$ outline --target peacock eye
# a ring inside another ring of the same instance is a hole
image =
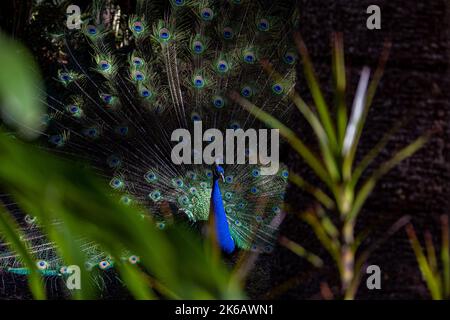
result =
[[[72,80],[73,78],[69,75],[71,74],[65,73],[61,73],[60,76],[60,80],[62,80],[64,82],[68,82]]]
[[[242,96],[247,98],[252,96],[253,94],[253,90],[248,86],[246,86],[242,88],[241,93]]]
[[[263,221],[263,220],[262,216],[258,215],[255,217],[255,220],[259,223]]]
[[[120,202],[125,205],[130,205],[132,201],[132,199],[128,196],[125,195],[120,198]]]
[[[145,98],[148,98],[152,96],[151,90],[150,92],[148,89],[143,89],[141,92],[141,96]]]
[[[217,96],[213,98],[213,103],[216,108],[221,108],[223,107],[225,103],[224,104],[224,99],[222,97],[218,96]]]
[[[282,94],[284,90],[283,85],[279,84],[280,83],[275,83],[274,85],[273,83],[272,89],[273,93],[274,93],[278,95]]]
[[[237,122],[232,122],[230,125],[230,129],[231,129],[235,130],[240,129],[240,124]]]
[[[185,3],[185,1],[183,0],[175,0],[174,3],[176,6],[183,6]]]
[[[98,137],[99,133],[98,129],[94,127],[90,127],[92,128],[88,128],[84,130],[84,134],[88,137],[94,139]]]
[[[258,169],[253,169],[251,174],[252,174],[253,177],[259,177],[260,175],[260,170]]]
[[[234,34],[232,28],[230,27],[225,27],[223,30],[223,37],[228,40],[233,38]]]
[[[155,190],[149,194],[149,196],[152,200],[156,202],[160,200],[161,198],[161,192],[159,190]]]
[[[60,274],[64,275],[68,273],[68,270],[66,266],[62,266],[64,267],[61,267],[59,271],[60,273]]]
[[[121,162],[120,158],[114,155],[111,155],[107,160],[108,166],[112,168],[116,168],[116,167],[120,166]]]
[[[108,61],[104,60],[103,60],[101,61],[100,61],[98,65],[99,65],[100,69],[104,71],[108,71],[111,67],[110,63]]]
[[[270,27],[269,21],[266,19],[260,19],[257,24],[257,26],[258,30],[263,31],[268,31],[269,29],[269,25]]]
[[[273,246],[269,245],[267,245],[264,247],[264,251],[267,253],[269,253],[273,252]]]
[[[122,136],[126,136],[127,135],[129,130],[128,127],[124,126],[120,126],[122,127],[117,127],[116,130],[117,133]]]
[[[227,183],[232,183],[233,181],[233,176],[226,176],[225,180],[226,182]]]
[[[204,49],[204,46],[202,42],[200,41],[194,41],[192,45],[192,47],[193,51],[197,54],[199,54],[203,53]]]
[[[250,192],[253,194],[257,194],[259,190],[257,189],[259,188],[253,187],[250,189]]]
[[[137,34],[138,33],[142,32],[144,28],[143,29],[143,25],[142,22],[138,21],[137,21],[133,23],[132,26],[133,32],[134,30]]]
[[[279,197],[282,201],[283,200],[286,198],[286,194],[287,193],[284,192],[280,193]]]
[[[101,261],[100,261],[98,265],[100,269],[104,270],[108,269],[111,265],[109,261],[105,260]]]
[[[272,209],[272,212],[276,213],[274,214],[279,214],[281,211],[280,207],[276,206],[275,205]]]
[[[250,51],[245,51],[247,52],[244,52],[243,58],[244,62],[251,64],[255,62],[256,61],[256,57],[254,53]]]
[[[242,202],[238,204],[237,207],[239,210],[244,208],[245,206],[246,205]]]
[[[165,228],[166,224],[163,222],[158,222],[156,226],[157,226],[158,229],[163,230]]]
[[[181,205],[185,205],[185,206],[189,204],[190,202],[190,200],[188,196],[184,195],[180,197],[179,198],[179,202]]]
[[[123,187],[124,183],[121,179],[117,178],[113,178],[110,182],[110,186],[115,189],[119,189],[119,188]]]
[[[134,58],[133,59],[133,64],[137,67],[141,67],[144,63],[143,59],[139,58],[140,57],[136,57]]]
[[[145,177],[146,181],[151,183],[157,180],[157,177],[155,173],[151,171],[150,171],[146,173],[144,177]]]
[[[38,260],[40,261],[37,261],[36,265],[39,270],[44,270],[48,268],[48,264],[47,261],[43,260]]]
[[[136,81],[143,81],[145,79],[145,75],[141,72],[139,71],[135,71],[133,74],[133,79]]]
[[[233,196],[234,195],[230,192],[226,192],[225,195],[225,199],[227,200],[231,200]]]
[[[55,146],[59,147],[64,145],[64,140],[62,136],[60,135],[54,135],[50,137],[48,141],[52,144],[57,145]]]
[[[87,27],[87,31],[89,35],[96,35],[97,33],[97,29],[96,27],[92,25],[88,25]]]
[[[213,175],[211,170],[207,170],[206,172],[206,176],[209,178],[213,177],[211,176]]]
[[[297,57],[295,53],[294,52],[288,51],[288,53],[287,51],[283,57],[284,62],[288,64],[292,64],[295,63]]]
[[[101,94],[101,98],[105,103],[110,104],[112,102],[113,98],[113,96],[109,94]]]
[[[190,191],[191,194],[196,194],[197,193],[197,189],[195,187],[191,187],[189,191]]]
[[[139,257],[135,255],[131,255],[128,259],[128,260],[131,264],[135,264],[139,262],[140,260],[140,258]]]
[[[180,188],[184,186],[184,184],[182,180],[178,178],[179,179],[173,179],[172,182],[173,186],[178,187]]]
[[[201,118],[199,114],[197,113],[192,113],[191,116],[191,120],[194,121],[201,121]]]
[[[166,41],[170,39],[171,34],[169,30],[170,29],[165,28],[161,28],[159,31],[159,36],[161,40]]]
[[[219,60],[216,65],[216,67],[218,71],[218,72],[223,73],[227,72],[229,69],[228,63],[224,60]]]
[[[241,221],[240,221],[236,219],[234,222],[236,226],[240,227],[242,225]]]
[[[208,8],[203,8],[200,12],[200,14],[203,20],[208,21],[212,20],[214,15],[212,9]]]
[[[198,75],[194,77],[193,82],[194,86],[197,88],[203,88],[204,86],[204,80],[202,76],[200,75]]]
[[[288,170],[283,170],[281,174],[283,178],[288,178],[289,174]]]

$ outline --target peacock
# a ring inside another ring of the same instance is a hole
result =
[[[54,89],[47,97],[48,113],[41,119],[47,128],[38,144],[64,157],[80,159],[89,164],[99,176],[109,183],[111,194],[118,195],[122,204],[143,207],[152,216],[158,228],[163,229],[173,221],[185,221],[193,226],[213,222],[217,244],[226,256],[243,249],[270,253],[273,249],[278,227],[283,217],[282,205],[288,180],[288,170],[281,164],[276,174],[262,175],[263,164],[255,160],[255,145],[246,144],[244,165],[227,161],[219,154],[212,163],[175,164],[171,159],[174,143],[171,133],[180,128],[194,135],[196,123],[201,122],[204,129],[229,130],[263,129],[264,125],[244,110],[230,98],[230,92],[236,92],[278,118],[288,122],[291,108],[287,95],[295,81],[295,67],[298,57],[291,43],[291,33],[298,22],[297,13],[290,4],[262,1],[230,0],[226,1],[198,0],[145,1],[137,0],[135,12],[124,18],[119,7],[110,1],[94,1],[83,15],[80,29],[69,30],[63,26],[61,32],[49,35],[61,57],[54,76]],[[37,265],[44,275],[57,275],[64,272],[64,264],[56,255],[54,246],[39,233],[39,223],[27,214],[20,223],[38,258]],[[113,266],[107,254],[95,245],[82,243],[88,254],[86,265],[104,270]],[[22,274],[27,272],[16,255],[0,244],[0,266],[10,272]],[[270,60],[281,75],[280,80],[274,81],[262,70],[260,63],[263,59]],[[191,149],[194,160],[214,139],[210,136],[200,147],[194,143]],[[135,263],[140,258],[130,255],[123,258]]]

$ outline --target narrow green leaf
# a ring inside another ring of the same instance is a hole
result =
[[[422,248],[418,240],[412,225],[408,225],[406,228],[406,231],[417,260],[419,267],[424,278],[430,291],[432,298],[436,300],[441,300],[442,296],[440,288],[439,283],[435,275],[432,271],[425,256]]]
[[[345,63],[344,52],[343,37],[342,33],[335,33],[333,36],[333,75],[335,87],[335,101],[337,108],[337,121],[338,141],[341,149],[344,141],[345,132],[347,125],[347,109],[345,99],[346,84]]]
[[[281,237],[279,240],[280,244],[292,251],[292,252],[305,259],[314,266],[320,269],[323,265],[323,261],[321,258],[314,254],[308,251],[303,247],[297,243],[285,237]]]
[[[447,214],[441,217],[442,231],[442,241],[441,254],[443,281],[443,286],[444,294],[447,299],[450,298],[450,262],[449,229],[449,223]]]
[[[294,40],[297,46],[297,48],[302,58],[303,64],[303,68],[306,80],[317,109],[320,118],[324,128],[327,134],[331,146],[337,155],[338,148],[336,132],[330,115],[329,109],[322,94],[320,87],[315,74],[314,68],[312,63],[307,49],[299,33],[297,31],[294,35]]]
[[[3,206],[0,205],[0,232],[3,237],[9,244],[12,250],[18,254],[22,259],[25,265],[30,271],[28,276],[30,289],[35,299],[41,300],[46,299],[46,293],[41,276],[36,266],[36,261],[23,242],[24,237],[17,224],[6,211]]]
[[[348,220],[355,219],[361,208],[365,202],[375,186],[377,181],[385,174],[389,171],[399,163],[412,155],[418,150],[427,142],[428,138],[427,136],[422,136],[417,139],[413,142],[399,151],[389,160],[381,165],[363,184],[360,190],[356,196],[352,209],[349,214],[346,218]]]

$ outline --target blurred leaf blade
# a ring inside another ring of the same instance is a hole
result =
[[[42,127],[42,116],[44,112],[44,107],[41,102],[43,100],[42,95],[42,83],[38,67],[28,50],[18,42],[8,39],[4,34],[0,32],[0,71],[0,99],[1,113],[4,121],[14,127],[16,127],[21,135],[27,138],[34,138],[40,134]]]
[[[8,241],[13,249],[23,260],[25,264],[29,270],[29,286],[32,293],[35,299],[41,300],[46,299],[46,294],[41,275],[40,274],[36,266],[36,262],[34,258],[28,250],[21,239],[21,233],[16,223],[6,211],[2,205],[0,205],[0,227],[1,235]]]

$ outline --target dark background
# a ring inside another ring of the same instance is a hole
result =
[[[409,215],[417,231],[421,234],[427,229],[433,232],[435,243],[439,243],[439,216],[449,212],[450,100],[450,5],[447,0],[413,1],[387,0],[383,1],[349,0],[298,0],[301,18],[299,28],[309,49],[324,90],[330,92],[331,67],[330,36],[333,31],[342,31],[344,35],[350,103],[361,68],[366,64],[374,69],[385,40],[392,41],[391,54],[381,83],[368,118],[361,142],[360,155],[370,150],[386,131],[399,122],[405,123],[373,166],[378,165],[390,155],[420,135],[432,130],[434,134],[430,142],[412,158],[408,159],[382,179],[364,208],[358,221],[357,229],[372,228],[373,232],[367,243],[383,236],[391,225],[404,215]],[[338,289],[337,271],[308,227],[296,217],[288,216],[281,227],[281,233],[325,259],[327,265],[319,271],[283,247],[278,247],[273,254],[260,257],[248,283],[248,292],[252,298],[301,299],[321,298],[320,285],[326,281],[333,291]],[[365,299],[425,299],[429,297],[403,228],[379,247],[369,259],[369,264],[378,264],[382,271],[382,290],[365,290],[365,277],[356,298]],[[1,1],[0,27],[21,40],[33,49],[42,65],[48,58],[45,40],[40,37],[40,30],[28,26],[33,1],[17,1]],[[2,275],[0,286],[0,298],[20,298],[29,297],[24,280]],[[381,30],[367,30],[366,25],[366,9],[371,3],[381,7]],[[312,203],[311,199],[295,188],[290,188],[287,201],[300,210]],[[306,141],[314,142],[305,123],[299,117],[294,119],[294,126]],[[302,173],[309,174],[293,152],[287,152],[289,166]],[[118,287],[112,286],[105,294],[105,298],[123,298],[129,296]],[[308,92],[300,69],[298,87],[303,97],[309,100]],[[121,8],[125,13],[133,7],[133,1],[120,1]],[[51,64],[43,71],[45,77],[51,77]],[[52,11],[47,18],[52,19]],[[88,1],[75,1],[79,4]]]

